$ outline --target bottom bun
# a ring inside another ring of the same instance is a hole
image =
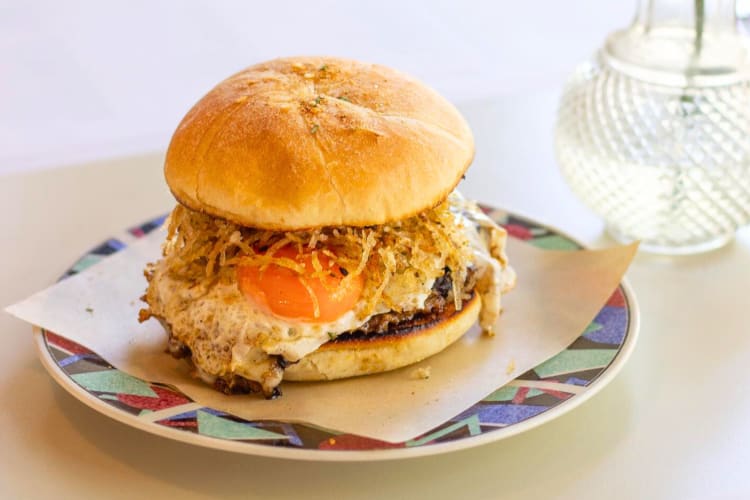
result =
[[[351,335],[345,334],[333,341],[326,343],[294,364],[287,366],[284,372],[284,380],[293,381],[313,381],[330,380],[382,372],[396,369],[418,362],[443,350],[462,336],[477,320],[481,306],[481,301],[476,293],[470,300],[465,301],[461,310],[457,311],[451,306],[441,313],[421,320],[417,318],[406,325],[399,327],[400,325],[384,334],[364,335]]]

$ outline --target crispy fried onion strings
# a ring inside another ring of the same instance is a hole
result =
[[[163,252],[169,272],[179,278],[199,283],[214,280],[220,272],[232,272],[237,265],[257,265],[262,273],[271,263],[289,269],[308,279],[329,276],[333,273],[330,267],[337,266],[343,278],[338,286],[343,292],[354,278],[362,274],[365,281],[362,299],[367,303],[358,312],[363,317],[371,314],[379,304],[395,311],[401,311],[403,306],[393,299],[398,295],[388,290],[421,290],[425,284],[450,271],[456,308],[460,309],[467,266],[471,259],[471,250],[461,220],[449,210],[449,202],[403,220],[377,226],[360,227],[340,226],[285,232],[261,230],[241,226],[225,220],[194,211],[178,204],[168,219],[168,235]],[[288,257],[275,256],[275,251],[292,244],[298,253],[310,254],[313,270],[305,270],[300,262]],[[328,258],[320,260],[321,254]]]

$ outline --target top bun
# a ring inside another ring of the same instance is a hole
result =
[[[474,155],[473,139],[469,127],[454,106],[435,91],[407,75],[387,67],[332,57],[299,57],[274,60],[252,66],[219,83],[190,110],[176,130],[166,155],[165,178],[176,199],[187,207],[251,227],[273,230],[292,230],[337,225],[361,226],[382,224],[412,216],[441,202],[460,180]]]

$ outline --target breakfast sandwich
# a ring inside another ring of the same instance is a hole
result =
[[[167,150],[164,174],[178,204],[169,216],[162,258],[145,269],[148,286],[139,320],[158,319],[168,334],[168,352],[191,363],[195,375],[224,393],[259,392],[269,398],[278,396],[281,381],[318,381],[378,373],[416,363],[448,347],[476,323],[490,334],[501,310],[501,297],[516,281],[505,254],[506,232],[455,190],[474,156],[472,132],[458,111],[435,91],[411,77],[387,67],[332,57],[298,57],[273,60],[247,68],[218,84],[192,108],[179,125]]]

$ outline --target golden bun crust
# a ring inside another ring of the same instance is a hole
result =
[[[451,314],[437,322],[404,334],[378,336],[373,339],[359,339],[343,342],[328,342],[296,363],[286,367],[283,380],[298,381],[313,381],[330,380],[377,373],[397,369],[423,360],[443,350],[462,336],[477,320],[481,306],[481,299],[476,293],[471,300],[464,303],[462,310]]]
[[[273,60],[247,68],[218,84],[187,113],[174,134],[166,155],[165,176],[173,195],[185,206],[247,226],[272,230],[293,230],[332,225],[364,226],[381,224],[409,217],[441,202],[461,179],[475,152],[470,129],[456,108],[435,91],[407,75],[387,67],[332,57],[298,57]]]

